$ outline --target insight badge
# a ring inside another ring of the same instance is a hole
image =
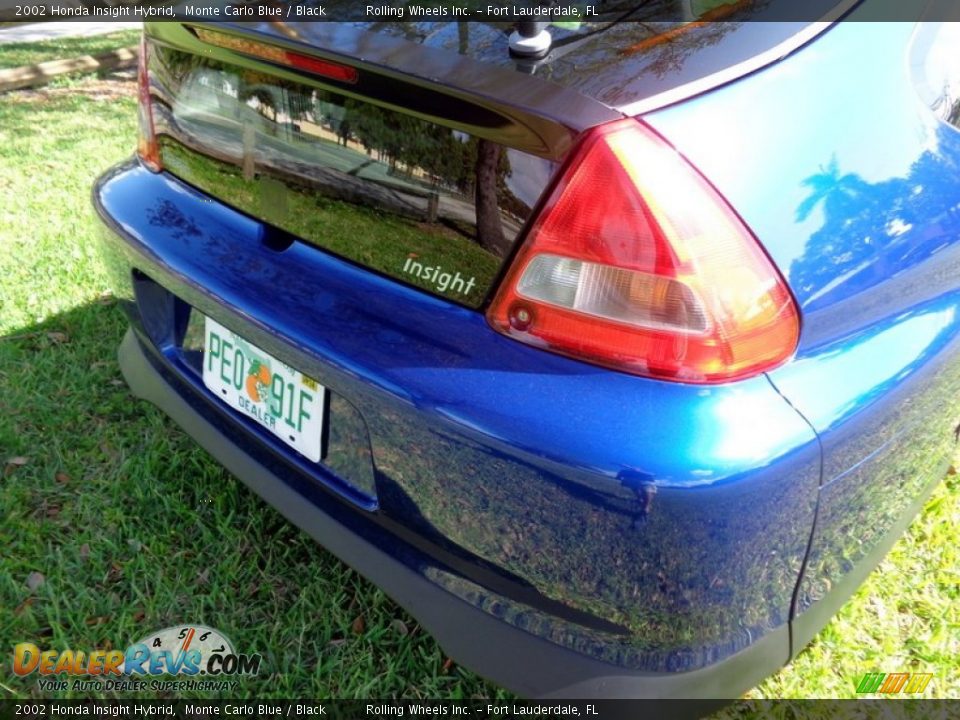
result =
[[[36,672],[49,681],[54,679],[86,676],[100,685],[107,681],[112,689],[129,689],[117,678],[154,677],[161,676],[214,677],[220,680],[236,676],[258,674],[262,658],[260,654],[241,654],[236,652],[232,642],[219,630],[199,625],[172,626],[148,635],[123,650],[41,650],[37,645],[27,642],[17,644],[14,648],[13,668],[15,675],[23,677]],[[66,679],[61,682],[40,682],[52,690],[66,690]],[[151,689],[170,689],[183,686],[181,682],[170,684],[151,684]],[[205,682],[204,686],[225,684]],[[236,683],[227,683],[227,688]]]
[[[442,265],[426,266],[417,260],[419,256],[415,253],[410,253],[406,259],[401,272],[412,275],[435,285],[437,290],[442,293],[448,292],[469,295],[473,289],[477,279],[472,276],[468,277],[462,276],[460,272],[452,273],[443,271]]]

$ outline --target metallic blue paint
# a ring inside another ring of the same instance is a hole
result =
[[[904,25],[843,23],[784,61],[716,91],[646,117],[710,179],[745,219],[788,279],[804,316],[798,358],[767,375],[720,387],[673,384],[619,374],[530,348],[492,332],[481,314],[391,282],[297,242],[280,252],[267,247],[263,226],[169,177],[130,163],[108,172],[95,189],[95,203],[107,224],[103,246],[114,281],[141,341],[149,349],[174,329],[147,327],[133,291],[132,267],[178,301],[197,309],[322,382],[357,409],[368,429],[377,503],[365,506],[344,497],[327,471],[289,458],[291,450],[266,444],[251,428],[245,437],[256,452],[273,458],[305,500],[379,527],[397,542],[380,546],[430,581],[509,624],[619,667],[652,672],[699,669],[745,648],[807,609],[864,559],[928,485],[954,441],[960,391],[957,276],[960,269],[960,135],[919,102],[907,69],[913,28]],[[226,427],[239,428],[162,343],[153,360],[191,402]],[[800,648],[783,646],[783,661]]]
[[[769,373],[772,382],[816,429],[824,449],[823,487],[808,567],[798,595],[798,612],[807,608],[871,552],[914,501],[935,480],[955,442],[954,430],[960,420],[960,291],[960,133],[922,100],[914,84],[923,81],[924,60],[944,38],[928,32],[916,34],[913,23],[841,23],[789,60],[696,101],[658,112],[647,118],[705,173],[741,214],[785,274],[802,310],[803,328],[796,360]]]
[[[262,243],[262,226],[171,178],[134,165],[118,168],[95,191],[100,212],[120,230],[105,232],[105,254],[135,326],[147,344],[165,332],[145,329],[131,289],[131,266],[182,300],[319,380],[358,409],[370,430],[379,505],[371,517],[454,569],[444,582],[450,591],[536,633],[621,666],[652,671],[697,668],[730,655],[786,621],[812,524],[820,460],[816,438],[807,424],[762,376],[734,385],[711,387],[666,383],[610,372],[517,344],[491,330],[481,314],[401,286],[298,243],[279,253]],[[166,353],[164,370],[189,380],[189,373]],[[330,485],[320,469],[312,477],[318,488]],[[342,502],[320,492],[311,502]],[[194,381],[190,392],[207,393]]]

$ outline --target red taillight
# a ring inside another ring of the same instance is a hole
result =
[[[162,168],[157,140],[154,127],[153,115],[148,66],[148,46],[145,35],[141,35],[140,54],[138,62],[138,116],[139,124],[138,153],[144,165],[154,172],[159,172]]]
[[[347,83],[356,83],[358,79],[358,71],[352,67],[310,56],[273,45],[256,41],[251,39],[238,37],[204,28],[196,27],[194,31],[201,40],[207,43],[279,64],[290,66],[320,76]]]
[[[799,332],[799,317],[792,297],[783,280],[754,237],[714,189],[680,155],[644,124],[625,119],[591,131],[579,146],[525,240],[486,316],[494,328],[520,341],[627,372],[687,382],[718,383],[754,375],[782,363],[794,352]]]
[[[313,57],[286,50],[285,54],[287,63],[296,68],[321,76],[343,82],[356,83],[358,78],[358,73],[355,68],[326,61]]]

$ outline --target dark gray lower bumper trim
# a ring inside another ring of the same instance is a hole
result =
[[[148,351],[130,329],[118,350],[121,369],[134,394],[158,406],[233,474],[296,525],[307,532],[331,552],[370,580],[414,616],[456,662],[522,695],[573,698],[608,697],[687,698],[735,698],[783,665],[789,657],[789,642],[787,625],[767,634],[745,650],[707,668],[683,673],[635,674],[563,648],[495,618],[445,591],[347,528],[323,508],[307,500],[224,435],[169,384],[147,356]]]

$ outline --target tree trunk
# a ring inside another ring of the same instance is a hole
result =
[[[497,172],[500,156],[500,146],[490,141],[478,140],[477,159],[475,171],[475,198],[477,222],[477,241],[483,248],[499,257],[505,256],[509,248],[503,234],[497,196]]]

